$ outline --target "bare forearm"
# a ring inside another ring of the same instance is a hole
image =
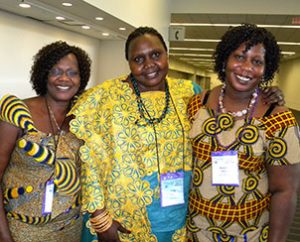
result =
[[[297,192],[290,192],[286,191],[284,192],[277,192],[272,195],[270,213],[270,230],[268,242],[285,242],[287,238],[289,230],[290,225],[293,219],[296,207],[297,199]]]
[[[4,208],[3,195],[2,190],[0,186],[0,241],[13,242],[9,229],[6,217],[4,210]]]

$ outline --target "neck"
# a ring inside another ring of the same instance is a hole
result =
[[[70,101],[61,101],[53,100],[55,99],[48,97],[50,96],[45,95],[44,97],[47,104],[48,105],[49,105],[54,112],[60,114],[66,114],[69,110],[70,105]]]
[[[248,116],[252,112],[255,105],[257,101],[257,95],[258,97],[257,89],[253,90],[250,92],[238,92],[229,87],[227,88],[225,82],[221,88],[219,97],[218,108],[219,109],[221,113],[230,113],[232,116],[240,118],[246,115]],[[227,102],[224,102],[224,101],[226,97]]]

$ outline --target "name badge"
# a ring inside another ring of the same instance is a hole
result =
[[[212,152],[211,157],[212,155],[212,184],[215,185],[226,185],[239,186],[239,166],[238,155],[237,151],[219,151],[217,152]]]
[[[184,174],[181,170],[181,172],[170,173],[162,174],[160,177],[161,198],[161,207],[165,207],[174,205],[183,204],[184,204]]]
[[[42,214],[44,215],[51,214],[52,210],[53,201],[54,195],[54,181],[52,180],[48,180],[46,184],[44,196],[42,210]]]

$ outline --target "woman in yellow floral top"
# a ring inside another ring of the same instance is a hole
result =
[[[175,80],[167,77],[168,67],[167,47],[161,35],[154,28],[142,27],[135,30],[128,38],[126,44],[126,55],[131,71],[130,75],[107,81],[87,91],[80,99],[74,108],[73,113],[76,117],[71,123],[71,131],[79,138],[84,140],[85,144],[80,150],[82,161],[82,190],[83,194],[82,209],[93,215],[90,220],[91,230],[97,232],[99,241],[159,241],[163,242],[174,241],[184,241],[188,193],[190,181],[192,156],[190,143],[187,136],[190,125],[187,117],[186,108],[189,100],[195,92],[191,81],[183,80]]]

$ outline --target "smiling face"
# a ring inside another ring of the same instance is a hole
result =
[[[49,73],[48,77],[47,86],[47,92],[46,96],[57,101],[67,102],[71,100],[78,91],[80,86],[80,75],[79,71],[78,64],[75,54],[69,54],[59,60],[57,64],[53,66]]]
[[[230,54],[227,62],[226,69],[226,82],[234,90],[243,92],[248,91],[252,91],[258,86],[262,79],[264,74],[265,68],[265,49],[263,44],[258,44],[252,47],[246,51],[246,46],[244,42],[234,51]]]
[[[156,35],[146,34],[133,39],[129,46],[128,51],[128,60],[130,69],[132,74],[137,81],[140,91],[164,90],[165,86],[165,80],[168,70],[168,61],[167,52],[164,47],[160,40]]]

